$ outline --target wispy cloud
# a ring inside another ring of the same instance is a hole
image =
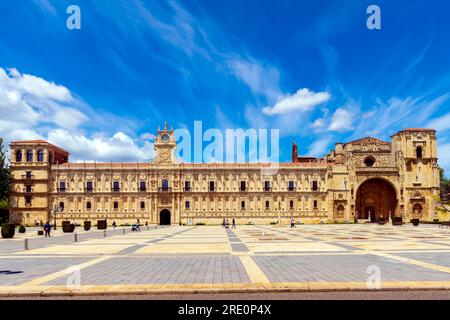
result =
[[[306,88],[298,90],[295,94],[285,96],[280,100],[275,103],[272,107],[267,107],[263,108],[263,113],[270,115],[282,115],[291,113],[296,112],[305,112],[309,111],[316,106],[320,105],[327,102],[330,98],[330,94],[327,92],[317,92],[317,93]]]

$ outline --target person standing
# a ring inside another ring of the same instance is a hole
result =
[[[291,216],[290,222],[291,228],[294,228],[295,226],[294,218],[292,217]]]
[[[50,222],[49,224],[48,220],[44,226],[44,229],[45,237],[50,237],[51,227]]]
[[[113,221],[112,226],[113,230],[117,229],[116,228],[116,223],[117,222]]]
[[[232,220],[232,229],[236,229],[236,222],[234,217]]]
[[[225,224],[226,222],[225,218],[223,218],[222,227],[223,228],[225,228]]]

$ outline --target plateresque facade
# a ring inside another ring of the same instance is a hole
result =
[[[356,219],[375,221],[378,217],[401,216],[405,220],[416,218],[431,221],[434,217],[434,196],[439,195],[439,170],[437,162],[436,131],[429,129],[406,129],[392,136],[390,143],[369,137],[346,143],[336,143],[334,150],[322,158],[298,157],[295,141],[292,148],[292,162],[275,164],[251,163],[196,164],[176,163],[174,157],[175,143],[173,131],[166,126],[158,134],[155,141],[156,157],[152,163],[69,163],[69,152],[42,140],[11,142],[10,147],[12,179],[10,198],[10,220],[15,223],[32,224],[38,222],[71,220],[80,223],[86,220],[108,219],[110,223],[114,220],[119,224],[136,222],[154,224],[219,224],[225,218],[236,218],[238,224],[255,223],[288,222],[292,216],[297,222],[311,223],[346,222]]]

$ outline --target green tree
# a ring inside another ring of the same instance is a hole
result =
[[[441,197],[445,197],[443,196],[446,195],[450,193],[450,180],[445,176],[445,172],[443,168],[440,168],[440,183]]]
[[[6,154],[4,150],[3,140],[0,136],[0,222],[7,221],[8,217],[9,198],[10,176],[10,171],[6,159]]]

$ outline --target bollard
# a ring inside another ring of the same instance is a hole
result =
[[[26,237],[24,240],[24,248],[25,250],[29,250],[28,241],[28,240]]]
[[[74,242],[78,242],[77,232],[76,234],[75,232],[74,237]]]

